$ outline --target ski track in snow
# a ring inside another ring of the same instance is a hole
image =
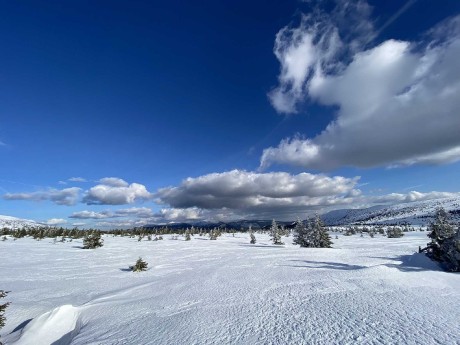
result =
[[[422,344],[460,344],[459,320],[460,316],[460,275],[444,272],[422,254],[414,254],[418,247],[427,243],[426,232],[417,232],[395,240],[379,236],[375,238],[339,235],[331,249],[306,249],[291,245],[292,237],[284,238],[285,246],[271,246],[267,235],[257,235],[258,244],[250,246],[248,234],[224,235],[216,241],[199,240],[197,235],[190,241],[172,240],[136,242],[138,239],[105,237],[105,246],[95,250],[81,250],[79,241],[53,244],[50,240],[37,242],[29,238],[0,242],[0,250],[3,259],[0,264],[1,288],[11,291],[7,299],[13,303],[6,310],[7,323],[2,332],[2,341],[10,345],[123,344]],[[125,271],[140,255],[150,264],[147,272],[135,273]]]

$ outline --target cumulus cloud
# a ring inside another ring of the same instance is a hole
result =
[[[46,221],[47,226],[48,225],[52,225],[50,226],[65,224],[67,223],[67,220],[59,218],[53,218]]]
[[[431,200],[443,198],[458,197],[460,193],[443,192],[439,192],[435,191],[425,193],[416,191],[411,191],[407,193],[392,193],[385,195],[375,197],[371,197],[365,198],[370,202],[377,204],[382,203],[391,203],[389,204],[398,203],[406,203],[410,202]]]
[[[115,211],[115,215],[120,216],[132,216],[140,218],[149,218],[154,216],[153,212],[150,208],[142,207],[138,208],[134,207],[132,208],[124,209],[120,209]]]
[[[109,177],[111,178],[104,178],[99,181],[99,184],[89,189],[83,199],[86,204],[91,205],[95,204],[100,205],[117,205],[130,204],[139,201],[151,199],[152,195],[146,188],[144,185],[136,183],[129,184],[125,181],[119,178]]]
[[[28,193],[7,193],[2,197],[6,200],[18,200],[41,201],[50,201],[56,204],[69,206],[74,205],[77,203],[79,195],[81,189],[76,187],[66,188],[61,190],[53,189],[49,189],[45,191],[41,191]]]
[[[103,185],[114,187],[128,187],[129,185],[127,182],[122,179],[114,177],[107,177],[99,180],[99,183]]]
[[[80,177],[72,177],[68,179],[68,181],[75,182],[86,182],[88,181],[84,178]]]
[[[154,216],[154,212],[149,208],[143,207],[138,208],[134,207],[132,208],[114,210],[110,210],[98,211],[100,212],[86,210],[73,213],[69,218],[82,219],[99,219],[114,218],[127,217],[146,218],[150,218]]]
[[[355,187],[359,177],[347,178],[339,176],[329,177],[325,175],[304,173],[293,175],[283,172],[261,173],[234,170],[229,172],[209,174],[195,178],[187,178],[179,186],[160,189],[156,195],[158,203],[170,205],[174,210],[167,211],[173,214],[179,212],[188,212],[189,218],[202,216],[199,209],[237,211],[239,215],[248,216],[252,214],[261,214],[265,212],[289,212],[305,208],[348,203],[351,197],[360,193]]]
[[[157,220],[169,222],[178,222],[193,221],[202,220],[206,217],[210,215],[206,210],[200,209],[196,207],[189,208],[182,209],[174,208],[165,208],[160,210],[156,215]]]
[[[71,216],[70,214],[69,218],[80,219],[99,219],[110,218],[114,216],[112,212],[108,211],[103,211],[99,212],[91,211],[83,210],[85,211],[74,212]]]
[[[322,170],[346,166],[365,167],[422,164],[440,164],[460,160],[460,138],[458,131],[460,124],[460,66],[457,61],[460,54],[460,16],[444,21],[425,35],[421,42],[389,40],[373,46],[368,46],[376,32],[369,18],[370,9],[365,2],[348,2],[338,1],[339,6],[330,14],[321,13],[303,17],[300,26],[283,28],[276,36],[274,52],[281,64],[278,86],[268,95],[275,109],[282,113],[295,113],[302,102],[316,102],[322,105],[338,107],[337,117],[320,134],[312,138],[293,137],[283,140],[278,146],[265,149],[261,158],[261,167],[265,168],[276,163],[295,165]],[[361,7],[351,19],[339,13],[350,10],[350,6]],[[345,17],[348,21],[348,29],[342,24]]]

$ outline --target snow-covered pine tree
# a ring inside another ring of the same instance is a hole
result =
[[[256,244],[256,238],[253,232],[251,232],[250,235],[250,244]]]
[[[104,246],[103,245],[103,238],[102,240],[101,235],[99,232],[95,232],[86,235],[83,240],[83,249],[93,249]]]
[[[273,244],[277,245],[281,245],[285,244],[281,241],[281,235],[280,230],[274,218],[270,229],[270,236],[273,243]]]
[[[315,239],[315,243],[316,247],[323,248],[331,248],[332,244],[331,238],[329,234],[325,225],[319,215],[316,215],[313,222],[314,230],[316,234]]]
[[[5,310],[8,306],[10,303],[8,302],[0,305],[0,331],[5,324],[6,319],[4,315]],[[6,297],[6,296],[8,293],[7,291],[1,290],[0,291],[0,299]],[[1,339],[0,341],[0,345],[2,345]]]
[[[393,226],[392,228],[388,227],[386,232],[388,238],[399,238],[404,236],[403,230],[399,227],[397,227]]]
[[[218,235],[217,234],[217,229],[212,229],[214,230],[211,230],[209,234],[210,240],[217,240]]]
[[[188,228],[185,232],[185,241],[190,241],[191,239],[190,231]]]
[[[307,226],[308,224],[309,226],[309,222],[306,224],[299,219],[301,218],[297,218],[296,224],[294,230],[294,235],[293,244],[297,244],[301,246],[302,247],[309,247],[308,231]]]
[[[442,208],[440,208],[436,211],[434,221],[430,223],[428,230],[432,231],[427,235],[432,240],[422,251],[426,251],[427,255],[432,259],[443,263],[449,271],[460,272],[460,228],[454,229],[454,227],[450,221],[448,213]]]
[[[433,259],[437,261],[442,261],[442,254],[441,247],[446,239],[453,237],[455,233],[454,226],[450,223],[449,214],[442,208],[437,209],[435,214],[434,219],[430,224],[428,228],[429,232],[428,237],[431,238],[431,242],[427,246],[427,254]]]
[[[449,238],[443,241],[441,248],[441,257],[447,269],[448,270],[454,272],[460,272],[460,227],[456,230],[456,234]]]
[[[301,247],[323,248],[331,248],[332,242],[328,232],[326,228],[319,215],[317,215],[314,217],[309,219],[306,224],[304,232],[302,235],[302,242]]]
[[[143,260],[142,259],[140,256],[139,258],[136,262],[135,265],[130,267],[131,268],[133,272],[139,272],[147,270],[148,263]]]

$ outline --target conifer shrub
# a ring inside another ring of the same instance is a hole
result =
[[[460,228],[454,229],[453,225],[450,221],[448,213],[443,208],[439,208],[436,212],[433,222],[431,222],[428,228],[429,232],[428,237],[431,238],[431,242],[427,244],[427,247],[418,251],[425,252],[427,256],[436,261],[441,262],[444,267],[449,271],[456,272],[460,272]]]
[[[387,237],[390,238],[399,238],[404,236],[403,230],[401,228],[397,227],[387,228]]]
[[[83,249],[95,249],[103,246],[103,238],[102,240],[101,235],[99,232],[95,232],[86,235],[83,240]]]
[[[326,228],[318,214],[314,217],[309,219],[305,224],[301,221],[297,220],[295,229],[294,230],[295,233],[294,238],[294,244],[298,244],[302,247],[319,248],[331,248],[332,242],[329,234]]]
[[[10,303],[8,301],[7,303],[1,304],[0,305],[0,330],[4,327],[6,319],[4,315],[6,309]],[[5,298],[8,293],[8,291],[0,290],[0,299],[3,298]],[[0,345],[2,345],[1,338],[0,340]]]
[[[140,257],[139,258],[136,262],[135,265],[131,266],[130,265],[130,269],[134,272],[138,272],[145,271],[147,270],[148,263],[145,261]]]

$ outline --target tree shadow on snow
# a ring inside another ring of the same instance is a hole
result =
[[[249,247],[266,248],[284,248],[284,245],[276,245],[258,244],[239,244],[239,246],[245,247]]]
[[[368,266],[355,265],[351,265],[342,263],[332,262],[313,261],[303,260],[289,260],[289,261],[309,264],[311,265],[283,265],[285,266],[299,268],[320,268],[325,269],[346,270],[356,270],[368,268]]]
[[[385,257],[380,258],[395,261],[395,263],[383,264],[385,266],[400,269],[398,270],[406,272],[429,271],[443,271],[443,270],[440,264],[432,260],[422,253],[413,253],[415,254],[403,255],[391,258]]]
[[[11,334],[23,329],[27,324],[33,320],[32,318],[27,320],[26,320],[21,323],[15,328],[9,333]]]

